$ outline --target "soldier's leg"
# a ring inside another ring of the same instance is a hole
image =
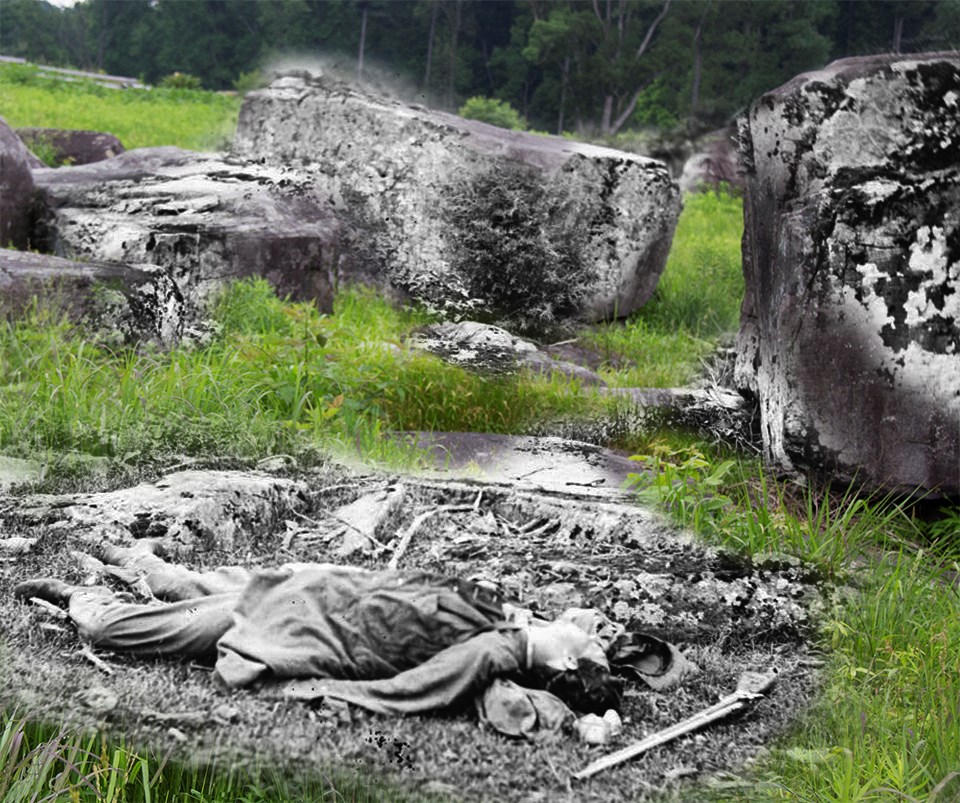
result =
[[[233,612],[239,600],[240,592],[224,593],[170,603],[135,604],[130,602],[103,586],[84,587],[70,585],[53,578],[41,578],[21,583],[13,589],[15,597],[25,600],[36,597],[68,608],[70,617],[76,624],[81,637],[94,646],[146,656],[174,656],[207,660],[215,659],[217,642],[233,623]]]
[[[111,565],[105,571],[131,585],[138,580],[143,582],[156,598],[172,601],[191,600],[208,596],[240,592],[248,583],[251,576],[249,570],[237,566],[220,568],[212,571],[198,572],[177,564],[169,563],[154,553],[159,543],[155,541],[143,541],[131,547],[104,546],[99,551],[104,562]]]

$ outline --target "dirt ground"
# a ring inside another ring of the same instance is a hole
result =
[[[629,685],[623,707],[624,733],[609,747],[586,746],[569,734],[539,742],[511,740],[480,726],[471,710],[394,719],[279,700],[264,691],[225,691],[213,685],[210,667],[184,663],[136,660],[98,651],[99,666],[84,655],[72,626],[49,610],[13,601],[11,587],[22,579],[46,574],[81,583],[85,575],[71,550],[85,548],[91,534],[20,514],[24,500],[8,498],[0,503],[0,541],[37,537],[28,553],[0,558],[0,639],[6,646],[3,694],[36,717],[98,724],[136,744],[145,744],[196,760],[238,754],[303,767],[344,766],[374,776],[412,795],[451,800],[543,801],[645,800],[673,790],[683,799],[696,799],[696,784],[712,774],[741,767],[800,714],[816,689],[818,657],[807,643],[819,595],[816,579],[806,568],[782,561],[755,565],[705,546],[633,503],[521,491],[506,486],[370,474],[359,476],[329,468],[307,476],[308,509],[267,529],[254,528],[226,549],[185,551],[183,562],[198,568],[234,564],[269,566],[292,561],[329,561],[384,568],[396,550],[397,536],[424,511],[442,508],[416,529],[399,565],[494,582],[510,597],[548,618],[573,605],[595,606],[614,619],[675,643],[702,671],[667,694]],[[720,723],[580,783],[569,775],[598,757],[670,725],[710,705],[735,689],[740,672],[777,670],[780,679],[771,693],[744,716]],[[337,556],[344,528],[326,513],[371,491],[403,486],[402,500],[377,535],[382,548],[345,558]]]

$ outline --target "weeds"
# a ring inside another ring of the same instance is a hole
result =
[[[841,493],[795,487],[769,479],[756,462],[716,455],[699,445],[679,446],[653,443],[648,455],[635,457],[648,471],[632,477],[641,497],[714,542],[753,555],[792,554],[814,565],[826,580],[843,581],[855,587],[829,600],[822,615],[821,642],[830,655],[826,686],[815,706],[746,778],[716,783],[702,797],[715,800],[872,801],[953,801],[960,795],[960,596],[955,578],[960,569],[960,542],[943,538],[957,523],[956,511],[946,511],[939,521],[929,526],[913,518],[905,504],[889,497],[861,498],[850,488]],[[916,543],[933,543],[936,554],[907,546]]]
[[[280,452],[295,453],[321,445],[398,463],[414,459],[408,448],[385,436],[386,431],[467,430],[507,433],[518,431],[544,417],[584,412],[597,402],[579,393],[577,384],[557,377],[479,377],[427,355],[410,352],[403,343],[404,334],[427,320],[421,312],[397,310],[367,290],[349,289],[337,295],[334,316],[322,315],[310,304],[292,304],[278,300],[263,279],[235,284],[215,303],[214,316],[219,333],[211,344],[202,348],[181,347],[165,352],[150,347],[118,348],[92,343],[67,323],[36,307],[25,318],[0,323],[0,448],[24,454],[79,452],[138,465],[174,454],[253,459]]]

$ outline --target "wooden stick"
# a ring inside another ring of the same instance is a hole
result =
[[[473,505],[445,505],[429,510],[417,516],[401,536],[398,544],[388,564],[389,570],[395,570],[400,560],[409,546],[413,536],[426,520],[441,512],[459,512],[474,511]]]
[[[95,655],[89,645],[83,644],[79,653],[95,666],[108,675],[114,675],[114,670],[111,666]]]
[[[721,699],[718,703],[678,723],[622,749],[596,760],[580,771],[572,775],[573,780],[582,780],[633,758],[647,751],[745,708],[755,699],[764,695],[775,683],[776,675],[772,673],[762,673],[745,672],[739,679],[737,690]]]

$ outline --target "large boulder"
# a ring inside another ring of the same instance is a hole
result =
[[[28,148],[35,152],[44,148],[58,164],[81,165],[112,158],[124,152],[125,148],[117,137],[112,134],[86,130],[58,129],[31,127],[17,129],[17,133]]]
[[[147,263],[163,267],[188,302],[198,303],[227,280],[257,275],[266,277],[280,293],[301,300],[315,300],[322,310],[331,311],[333,288],[346,254],[344,230],[330,206],[301,175],[288,169],[235,163],[212,154],[199,154],[168,147],[131,150],[109,160],[82,166],[41,169],[33,173],[44,211],[38,225],[37,238],[50,252],[70,258],[132,264]]]
[[[730,128],[722,128],[707,134],[699,144],[696,150],[684,163],[679,181],[681,192],[694,192],[724,188],[737,190],[742,189],[742,177],[739,162],[735,131]]]
[[[149,265],[125,265],[91,261],[77,262],[49,255],[0,248],[0,316],[17,317],[30,307],[35,299],[42,299],[46,306],[56,306],[56,311],[99,331],[105,331],[128,340],[152,339],[168,345],[179,339],[190,316],[178,287],[161,268]]]
[[[842,477],[902,491],[920,488],[955,494],[960,492],[960,56],[947,53],[846,59],[799,77],[754,101],[741,125],[742,156],[746,170],[744,257],[746,289],[737,348],[736,382],[759,400],[765,456],[778,465],[819,467]]]
[[[652,296],[665,261],[680,208],[679,192],[664,164],[636,155],[553,137],[517,132],[381,98],[321,75],[299,72],[280,75],[268,88],[246,95],[233,145],[233,155],[273,164],[297,165],[310,170],[318,187],[366,234],[368,255],[392,285],[436,304],[491,307],[502,316],[548,319],[579,317],[594,320],[629,314]]]
[[[34,184],[30,168],[29,153],[21,140],[1,117],[0,120],[0,248],[12,246],[18,248],[28,248],[30,244],[30,212],[34,189]]]

